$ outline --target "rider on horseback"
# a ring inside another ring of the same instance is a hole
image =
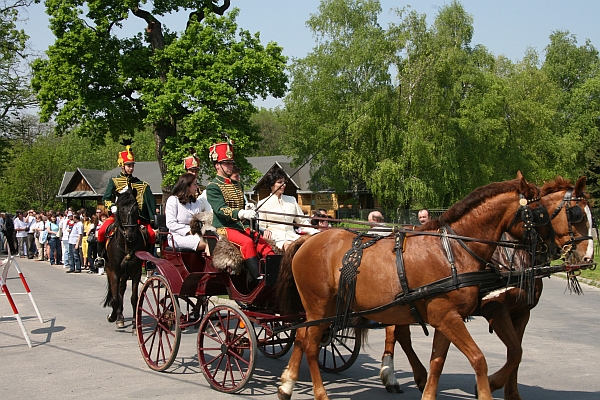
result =
[[[229,141],[212,145],[209,150],[209,156],[215,167],[217,175],[207,186],[206,192],[208,200],[213,210],[213,224],[219,235],[223,236],[240,248],[245,267],[248,271],[251,278],[255,281],[260,280],[259,263],[259,254],[264,257],[269,254],[274,254],[270,245],[260,236],[256,239],[250,231],[250,219],[256,218],[256,212],[250,204],[246,205],[242,187],[239,182],[232,179],[234,163],[233,144]],[[244,209],[248,206],[252,209]]]
[[[151,191],[149,184],[132,175],[134,170],[135,163],[133,153],[130,148],[131,140],[125,140],[121,143],[126,146],[126,150],[119,153],[118,164],[121,168],[121,173],[117,176],[110,179],[103,197],[103,202],[106,209],[112,213],[97,231],[98,249],[98,257],[96,261],[97,266],[103,267],[106,259],[105,253],[106,231],[109,226],[111,226],[115,218],[116,206],[115,204],[117,195],[129,187],[136,189],[137,194],[136,196],[139,207],[139,224],[144,227],[148,234],[149,239],[147,245],[148,250],[152,255],[154,245],[156,241],[156,234],[151,225],[154,220],[154,215],[156,211],[156,201]]]

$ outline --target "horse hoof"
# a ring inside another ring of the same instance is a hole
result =
[[[124,320],[117,320],[116,322],[116,326],[119,328],[123,328],[124,326]]]
[[[285,393],[279,388],[278,391],[278,399],[281,400],[290,400],[292,396]]]
[[[392,393],[404,393],[399,384],[394,384],[396,385],[386,385],[385,389],[386,387],[387,392]]]
[[[116,317],[112,317],[110,313],[108,316],[107,314],[107,321],[110,323],[112,323],[116,321]]]

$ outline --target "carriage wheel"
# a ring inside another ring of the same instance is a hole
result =
[[[344,371],[350,367],[356,360],[360,352],[361,338],[361,334],[359,330],[350,329],[347,333],[339,332],[332,339],[332,331],[329,326],[323,334],[321,341],[318,361],[320,369],[324,371],[336,373]]]
[[[296,333],[296,330],[288,330],[273,334],[273,330],[282,327],[283,323],[279,321],[268,321],[260,324],[256,324],[256,334],[258,341],[258,350],[267,357],[274,358],[278,358],[284,356],[292,348]]]
[[[224,305],[218,305],[207,312],[199,327],[197,348],[200,368],[208,383],[215,389],[222,392],[232,393],[240,391],[251,377],[254,371],[257,351],[257,339],[252,325],[248,317],[236,307]]]
[[[142,288],[136,311],[136,330],[139,344],[144,360],[151,369],[158,371],[163,371],[170,367],[175,359],[179,348],[181,336],[180,319],[181,314],[177,300],[171,291],[168,283],[164,277],[156,275],[147,279]]]

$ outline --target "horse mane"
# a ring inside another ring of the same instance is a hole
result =
[[[434,230],[439,228],[444,225],[457,221],[467,213],[480,205],[490,198],[501,194],[515,191],[520,193],[521,185],[521,181],[517,179],[503,182],[494,182],[476,189],[463,199],[456,203],[449,209],[440,216],[438,220],[434,220],[429,222],[423,226],[423,230]]]
[[[125,208],[132,207],[136,204],[137,204],[137,200],[131,189],[130,189],[120,193],[119,192],[117,199],[116,204],[121,207]]]
[[[557,176],[553,181],[546,182],[540,189],[542,197],[550,194],[565,190],[569,190],[574,188],[574,185],[570,181],[566,179],[561,176]]]

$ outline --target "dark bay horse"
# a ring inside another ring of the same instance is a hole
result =
[[[145,250],[147,240],[142,233],[138,222],[139,216],[139,207],[136,197],[135,189],[130,188],[122,193],[119,193],[116,201],[117,211],[113,225],[107,233],[106,251],[107,255],[107,264],[105,268],[108,284],[104,307],[111,306],[113,311],[107,316],[108,322],[116,322],[117,327],[122,328],[124,324],[123,308],[124,296],[128,279],[132,280],[132,289],[131,302],[133,310],[133,320],[132,327],[135,327],[135,312],[138,300],[138,288],[142,271],[142,261],[135,256],[135,252],[139,250]]]
[[[504,366],[489,377],[491,391],[504,387],[504,399],[509,400],[521,400],[517,383],[517,374],[523,351],[521,346],[524,332],[530,316],[530,311],[537,305],[543,289],[542,278],[536,278],[535,283],[533,301],[528,302],[526,293],[519,287],[506,288],[491,292],[481,299],[476,315],[482,315],[488,320],[492,329],[507,347],[507,360]],[[561,257],[567,264],[589,263],[593,260],[592,219],[585,189],[585,177],[581,178],[574,184],[560,177],[543,185],[540,192],[540,202],[549,211],[553,228],[556,233],[555,242],[562,252],[553,258]],[[410,329],[408,325],[387,327],[385,347],[380,374],[380,378],[389,392],[401,392],[399,384],[394,375],[394,363],[393,358],[395,341],[399,342],[409,361],[418,387],[423,391],[427,380],[427,371],[412,348]],[[440,337],[434,340],[438,355],[443,347],[439,347],[441,342],[447,345]],[[496,259],[503,255],[501,250],[498,257],[494,255]]]
[[[439,236],[413,234],[406,237],[402,254],[408,285],[412,288],[420,287],[451,276],[453,263],[458,274],[484,270],[486,264],[483,260],[489,261],[504,231],[521,241],[525,236],[522,218],[524,208],[535,209],[541,208],[535,199],[539,194],[537,188],[522,178],[506,182],[494,183],[478,189],[452,207],[437,220],[429,223],[428,230],[450,229],[456,234],[479,239],[465,243],[468,251],[457,240],[451,239],[445,249]],[[342,260],[356,238],[354,233],[340,229],[331,229],[292,244],[282,263],[277,284],[281,310],[284,314],[295,314],[303,305],[308,323],[335,315]],[[475,371],[479,399],[492,400],[487,375],[487,365],[483,354],[470,335],[463,321],[478,305],[479,287],[474,284],[415,301],[415,305],[422,319],[441,332],[467,357]],[[402,290],[396,267],[395,240],[383,239],[364,249],[355,285],[355,297],[351,308],[357,312],[367,310],[393,302]],[[291,398],[303,353],[306,354],[313,384],[314,398],[321,400],[328,399],[320,373],[317,358],[320,339],[329,322],[298,328],[294,349],[287,367],[281,377],[281,385],[278,390],[279,398],[287,400]],[[369,319],[386,324],[404,325],[416,322],[408,306],[399,305],[366,315]],[[548,223],[540,234],[548,248],[554,248],[553,233]],[[437,383],[432,381],[425,389],[423,399],[436,399]],[[448,250],[453,254],[454,263],[449,262]]]

